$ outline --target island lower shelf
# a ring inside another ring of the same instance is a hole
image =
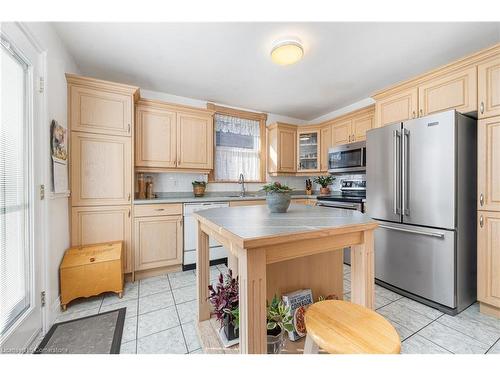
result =
[[[213,316],[211,319],[200,322],[197,323],[197,331],[202,351],[206,354],[238,354],[240,353],[238,344],[227,348],[225,348],[219,336],[218,331],[220,328],[220,322],[219,324]],[[287,338],[286,338],[284,347],[281,354],[303,354],[305,338],[302,338],[296,341],[291,341]],[[320,350],[320,353],[325,354],[324,350]]]

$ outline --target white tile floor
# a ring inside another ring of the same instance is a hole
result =
[[[60,315],[58,322],[77,318],[123,307],[127,307],[126,317],[120,353],[130,354],[157,353],[201,353],[200,345],[195,328],[196,305],[195,274],[194,270],[164,275],[126,284],[124,295],[121,300],[113,294],[77,301],[69,305],[68,310]],[[438,353],[491,353],[500,354],[500,320],[479,313],[478,305],[474,304],[457,316],[452,317],[376,285],[376,310],[390,320],[399,333],[402,341],[402,353],[413,354]],[[345,301],[350,299],[350,267],[344,266]],[[211,278],[214,282],[220,272],[226,272],[227,268],[223,265],[211,267]]]

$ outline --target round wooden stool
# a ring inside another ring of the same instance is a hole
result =
[[[313,354],[318,353],[320,347],[329,353],[344,354],[396,354],[400,353],[401,342],[398,334],[393,326],[383,317],[374,311],[359,305],[345,301],[335,300],[327,300],[312,304],[305,313],[305,323],[307,334],[304,350],[304,354]]]

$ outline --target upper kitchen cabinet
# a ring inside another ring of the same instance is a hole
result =
[[[77,131],[110,135],[131,136],[133,129],[133,120],[134,102],[137,98],[140,90],[136,87],[68,74],[66,76],[68,84],[68,109],[70,125],[72,131]]]
[[[334,146],[339,145],[346,144],[350,142],[352,137],[352,119],[348,118],[350,119],[346,119],[336,122],[332,125],[332,142]]]
[[[491,210],[500,211],[500,116],[480,120],[478,124],[478,210]]]
[[[131,204],[132,178],[132,161],[131,138],[127,137],[105,135],[80,132],[72,132],[70,153],[71,167],[71,185],[72,191],[71,200],[72,206],[87,206],[110,205]]]
[[[176,130],[177,116],[176,112],[166,109],[159,108],[146,101],[140,100],[136,107],[135,146],[135,167],[175,168],[177,159],[177,149]]]
[[[332,139],[332,125],[326,125],[321,128],[320,137],[320,171],[325,172],[328,170],[328,149],[333,146]]]
[[[297,133],[297,145],[298,159],[297,172],[316,172],[320,170],[320,157],[319,159],[320,151],[320,130],[316,128],[307,128],[304,130],[299,130],[302,128],[298,128]]]
[[[417,117],[418,105],[418,89],[415,87],[407,90],[399,91],[390,94],[376,99],[375,112],[375,127],[379,127]]]
[[[366,132],[374,127],[374,114],[373,108],[366,113],[362,113],[353,118],[352,123],[352,140],[355,142],[359,141],[366,140]]]
[[[213,118],[212,114],[204,114],[200,115],[195,113],[187,113],[179,112],[177,115],[177,146],[178,150],[177,155],[178,156],[177,163],[177,168],[196,169],[209,170],[213,169],[213,143],[214,139]]]
[[[296,172],[297,168],[297,126],[281,123],[274,123],[268,127],[268,172],[270,175],[285,174],[292,174]]]
[[[155,171],[159,172],[172,170],[185,171],[196,171],[207,172],[213,168],[213,144],[214,140],[213,117],[213,111],[166,103],[154,100],[140,99],[136,106],[135,158],[135,166],[137,171]]]
[[[471,66],[452,73],[434,78],[429,81],[418,86],[418,104],[419,110],[418,115],[422,116],[451,109],[455,109],[462,113],[472,112],[477,110],[477,72],[475,66]]]
[[[500,53],[493,59],[485,62],[478,65],[478,106],[479,118],[486,118],[500,115]]]

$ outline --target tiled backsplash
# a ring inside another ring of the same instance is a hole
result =
[[[151,173],[153,180],[155,192],[185,192],[192,191],[192,181],[197,180],[202,180],[207,181],[207,175],[192,173]],[[268,176],[268,182],[279,181],[289,186],[295,190],[305,190],[305,177],[286,176],[274,177]],[[206,190],[210,192],[231,191],[237,191],[241,189],[240,185],[236,183],[209,183]],[[348,175],[337,176],[332,186],[332,190],[340,190],[341,180],[345,179],[362,180],[366,179],[364,174]],[[245,183],[246,190],[256,192],[262,188],[263,183]],[[319,186],[312,185],[314,190],[319,190]]]

